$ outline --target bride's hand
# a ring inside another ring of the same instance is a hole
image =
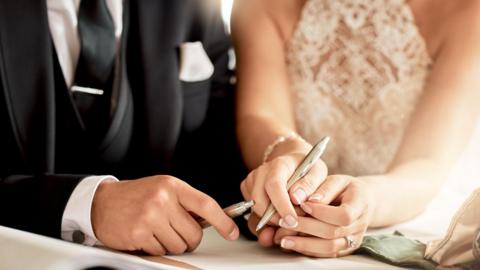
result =
[[[309,256],[318,257],[331,257],[344,256],[350,254],[358,248],[369,225],[375,206],[372,197],[366,184],[360,180],[351,176],[339,175],[330,175],[325,181],[309,199],[300,206],[308,215],[304,217],[299,217],[297,228],[275,230],[274,242],[280,245],[283,249],[295,251]]]
[[[241,191],[246,200],[254,200],[256,203],[253,209],[254,214],[259,217],[263,215],[270,201],[278,212],[272,219],[270,224],[274,224],[286,228],[295,228],[298,224],[298,216],[294,208],[294,204],[299,205],[305,201],[321,184],[325,180],[327,173],[327,168],[324,162],[320,160],[313,166],[309,173],[287,190],[287,182],[299,163],[304,159],[306,153],[300,153],[296,152],[277,156],[251,172],[241,184]]]

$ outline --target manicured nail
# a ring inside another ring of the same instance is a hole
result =
[[[296,219],[292,216],[291,215],[287,215],[287,216],[281,219],[280,218],[279,224],[281,227],[286,228],[293,228],[297,227],[298,223]]]
[[[235,227],[229,235],[229,239],[232,240],[236,240],[238,238],[239,234],[238,228]]]
[[[301,188],[299,188],[294,192],[294,196],[298,204],[299,204],[303,203],[306,199],[307,195],[305,191]]]
[[[301,208],[305,213],[310,214],[313,212],[312,208],[309,206],[303,203],[303,204],[300,205]]]
[[[308,200],[310,201],[317,202],[322,202],[322,200],[324,197],[323,195],[319,194],[314,194],[310,196]]]
[[[294,241],[284,238],[281,241],[281,247],[285,249],[292,249],[295,245]]]

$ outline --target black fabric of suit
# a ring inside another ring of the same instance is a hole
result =
[[[90,149],[88,143],[82,138],[56,56],[49,29],[45,0],[0,0],[0,225],[8,226],[54,237],[60,237],[62,214],[70,194],[81,179],[88,175],[112,174],[121,179],[132,179],[157,174],[171,174],[208,193],[224,205],[240,201],[239,182],[245,174],[235,140],[234,125],[233,86],[229,84],[229,76],[227,51],[231,45],[222,25],[217,1],[197,0],[131,0],[124,3],[129,16],[128,33],[124,37],[126,72],[131,89],[131,100],[133,108],[132,132],[125,157],[116,160],[115,150],[106,157]],[[179,47],[182,43],[201,41],[216,69],[213,77],[202,82],[188,83],[179,81]]]

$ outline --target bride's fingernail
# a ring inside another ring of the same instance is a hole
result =
[[[309,198],[308,200],[310,201],[317,202],[322,202],[322,200],[324,197],[323,195],[319,194],[312,194]]]
[[[301,208],[305,213],[310,214],[313,212],[312,208],[304,203],[300,205]]]
[[[306,192],[301,188],[299,188],[294,192],[294,196],[298,204],[300,204],[304,202],[307,196]]]
[[[284,238],[281,241],[281,247],[285,249],[291,249],[295,246],[295,242],[291,240]]]

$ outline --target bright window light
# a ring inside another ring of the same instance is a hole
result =
[[[222,0],[222,16],[225,23],[227,25],[227,29],[231,30],[230,29],[230,20],[231,12],[234,0]]]

